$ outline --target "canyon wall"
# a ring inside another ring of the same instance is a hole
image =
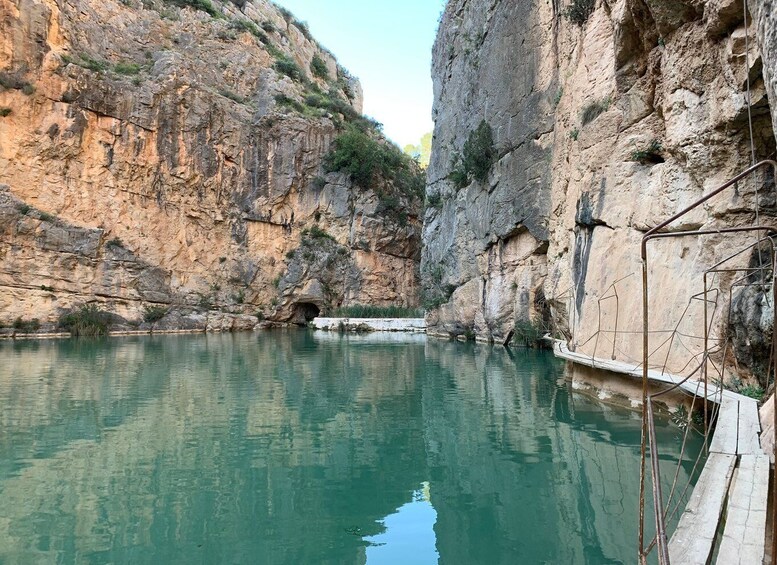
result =
[[[755,24],[745,29],[742,3],[727,0],[667,2],[643,0],[508,3],[497,0],[451,0],[446,7],[434,50],[435,132],[428,182],[421,271],[431,333],[503,341],[530,325],[568,339],[573,347],[588,354],[632,362],[641,362],[642,298],[641,239],[646,232],[760,159],[775,157],[775,140]],[[743,253],[724,266],[744,268],[767,260],[770,251],[755,247],[753,234],[717,234],[701,237],[665,239],[648,244],[651,364],[681,372],[701,350],[704,321],[703,274],[716,262],[741,249]],[[672,225],[667,230],[770,224],[774,214],[774,177],[765,168]],[[738,274],[709,274],[708,321],[721,358],[724,354],[729,294]],[[486,156],[487,175],[467,174],[461,164]],[[483,122],[492,130],[492,152],[476,151]]]
[[[0,323],[36,318],[49,327],[64,313],[89,303],[111,313],[117,326],[147,327],[149,310],[167,313],[157,327],[226,329],[251,327],[261,320],[303,322],[318,311],[355,303],[416,305],[418,300],[418,263],[420,252],[420,197],[384,178],[358,187],[347,173],[327,172],[322,163],[340,132],[358,127],[379,138],[369,121],[361,117],[361,87],[292,15],[267,1],[197,3],[166,0],[0,0],[0,185]]]

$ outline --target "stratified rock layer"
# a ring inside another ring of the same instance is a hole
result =
[[[3,200],[0,251],[0,324],[19,317],[53,323],[62,312],[92,301],[136,324],[151,304],[171,308],[168,326],[191,310],[257,315],[277,321],[298,320],[299,314],[351,303],[415,305],[418,299],[417,267],[420,251],[418,201],[400,193],[394,196],[407,215],[387,213],[384,199],[394,188],[382,186],[380,191],[357,188],[342,174],[322,172],[322,160],[346,116],[306,105],[306,99],[315,89],[357,115],[361,110],[361,89],[299,23],[265,0],[248,1],[241,9],[231,2],[214,2],[216,16],[164,1],[0,0],[0,182],[8,186]],[[295,267],[291,258],[304,243],[303,230],[314,227],[332,237],[350,270],[346,281],[322,289],[338,267],[298,253]],[[300,76],[278,71],[278,61],[296,64]],[[313,57],[320,59],[318,75],[312,72]]]
[[[446,7],[434,52],[435,113],[436,125],[427,197],[434,205],[426,208],[422,268],[425,291],[435,309],[429,316],[430,332],[447,335],[475,334],[479,339],[506,340],[517,323],[549,321],[558,335],[566,335],[582,352],[625,360],[641,361],[642,293],[640,242],[644,233],[752,164],[748,121],[748,95],[751,103],[755,160],[775,156],[775,143],[762,68],[774,68],[774,61],[763,61],[752,20],[747,42],[741,3],[726,0],[667,2],[624,0],[597,4],[589,16],[578,24],[565,15],[567,6],[551,1],[511,3],[488,0],[452,0]],[[649,249],[650,326],[656,333],[652,361],[678,371],[699,351],[703,329],[703,301],[689,298],[702,290],[702,274],[716,261],[754,241],[752,236],[715,236],[651,242]],[[774,212],[774,178],[765,170],[669,228],[741,226],[767,222]],[[492,126],[498,158],[486,180],[457,189],[455,156],[462,153],[469,135],[482,119]],[[709,285],[720,299],[710,324],[716,337],[722,333],[732,275],[715,275]],[[746,267],[752,253],[745,252],[739,261]],[[676,341],[664,341],[677,326]]]

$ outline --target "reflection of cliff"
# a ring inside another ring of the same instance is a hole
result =
[[[0,558],[23,561],[47,543],[68,553],[64,540],[77,535],[76,553],[116,562],[191,562],[206,554],[215,562],[236,557],[238,562],[285,563],[348,563],[357,561],[365,543],[345,530],[358,526],[365,535],[380,533],[376,521],[398,508],[426,474],[413,466],[423,458],[419,411],[411,406],[413,395],[401,390],[379,397],[370,393],[368,370],[402,370],[394,361],[422,360],[423,348],[417,347],[406,356],[339,354],[334,347],[321,350],[303,333],[294,332],[288,339],[257,341],[254,336],[111,341],[87,355],[77,342],[43,343],[2,351],[3,357],[13,355],[13,373],[0,381],[0,403],[12,409],[4,412],[2,454],[24,455],[25,464],[0,480]],[[47,384],[37,379],[50,370],[53,375],[43,380],[60,383],[40,409],[27,410]],[[411,427],[385,427],[379,417],[381,410],[407,415]],[[120,385],[113,392],[103,385],[103,366],[112,364]],[[257,372],[257,368],[276,367],[276,374]],[[343,382],[336,377],[347,370],[350,377]],[[328,547],[328,559],[319,559],[323,547]],[[41,451],[40,438],[52,447]],[[79,374],[70,369],[80,362]]]
[[[153,562],[365,563],[364,537],[381,533],[378,521],[404,505],[425,480],[438,518],[434,529],[441,563],[514,563],[516,556],[560,563],[593,559],[598,548],[610,559],[630,559],[636,512],[638,419],[571,394],[557,375],[560,367],[543,354],[516,353],[513,361],[506,351],[448,343],[384,344],[352,338],[316,340],[307,331],[239,336],[199,336],[83,342],[30,343],[0,347],[0,498],[0,562],[28,562],[34,554],[46,559]],[[667,454],[675,443],[668,428],[663,430]]]
[[[426,384],[423,397],[432,498],[438,517],[435,529],[442,563],[515,563],[516,555],[525,563],[590,563],[631,562],[636,546],[638,499],[640,418],[624,410],[605,407],[583,395],[571,395],[566,383],[558,378],[559,366],[540,353],[518,353],[513,359],[504,349],[473,345],[464,356],[461,344],[429,343],[426,357],[441,366],[441,374],[458,392],[454,395]],[[657,431],[668,455],[662,471],[670,480],[679,448],[676,430],[667,424]],[[685,465],[680,479],[686,479],[691,466]],[[694,457],[700,446],[695,445],[692,450]]]

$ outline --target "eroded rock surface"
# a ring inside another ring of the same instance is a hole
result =
[[[641,361],[642,293],[640,246],[642,234],[751,165],[747,83],[749,78],[755,160],[775,157],[775,140],[762,68],[774,68],[774,61],[762,58],[758,40],[773,36],[772,24],[750,25],[746,36],[741,3],[725,0],[666,3],[637,0],[601,1],[580,25],[564,15],[568,3],[540,0],[524,3],[483,0],[452,0],[446,8],[434,51],[435,133],[427,193],[422,270],[427,303],[435,309],[429,316],[430,332],[451,336],[471,332],[481,339],[501,341],[509,337],[516,324],[551,319],[554,331],[591,355]],[[703,290],[703,272],[717,261],[754,241],[754,235],[716,235],[702,238],[674,239],[649,244],[650,328],[657,331],[652,360],[679,372],[699,350],[703,324],[703,301],[689,298]],[[766,169],[671,226],[669,230],[752,225],[771,222],[774,214],[774,178]],[[456,156],[463,154],[469,135],[483,119],[492,127],[498,156],[485,181],[456,182]],[[711,325],[714,336],[723,336],[732,275],[713,275],[708,287],[720,295]],[[736,265],[747,267],[749,252]],[[677,327],[676,341],[665,341]]]
[[[332,237],[350,268],[348,278],[316,299],[319,307],[358,303],[416,305],[420,240],[419,199],[399,192],[392,186],[358,188],[341,173],[324,173],[321,161],[344,124],[361,112],[361,88],[310,35],[306,27],[265,0],[213,3],[215,15],[160,0],[68,0],[0,0],[0,182],[7,185],[0,208],[4,237],[0,247],[0,323],[23,317],[53,323],[64,310],[92,301],[137,324],[150,304],[171,307],[167,326],[231,327],[251,325],[245,320],[211,321],[204,313],[214,311],[284,322],[296,319],[297,305],[322,276],[313,265],[289,259],[303,244],[303,230],[315,227]]]

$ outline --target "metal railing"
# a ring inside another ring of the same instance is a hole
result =
[[[729,273],[758,270],[750,268],[721,268],[724,264],[764,241],[772,241],[771,266],[772,299],[777,303],[777,292],[775,262],[776,252],[774,238],[777,234],[777,230],[767,226],[752,226],[709,229],[684,230],[669,232],[662,231],[676,221],[760,169],[770,167],[777,179],[777,161],[766,160],[754,165],[650,230],[643,236],[641,245],[643,301],[643,336],[642,383],[643,411],[640,482],[639,553],[640,563],[644,563],[653,547],[657,547],[660,565],[670,565],[666,527],[663,493],[660,477],[659,455],[656,441],[653,408],[653,399],[678,387],[700,371],[703,386],[705,435],[710,423],[707,410],[709,380],[708,367],[711,362],[709,342],[711,321],[708,317],[708,274]],[[648,245],[651,241],[679,237],[703,237],[717,235],[730,235],[749,232],[761,232],[766,235],[760,238],[757,242],[737,251],[706,270],[703,277],[704,329],[703,355],[699,367],[679,383],[658,393],[650,394],[648,390],[648,370],[650,341],[649,268]],[[645,480],[648,443],[650,452],[656,536],[646,549],[645,542]],[[777,363],[773,363],[777,344],[777,339],[773,339],[770,369],[777,379]],[[773,564],[777,556],[777,535],[773,535]],[[719,369],[722,393],[725,357]],[[773,504],[773,523],[777,527],[777,504]],[[764,268],[759,264],[763,283]],[[775,410],[775,428],[777,431],[777,410]]]

